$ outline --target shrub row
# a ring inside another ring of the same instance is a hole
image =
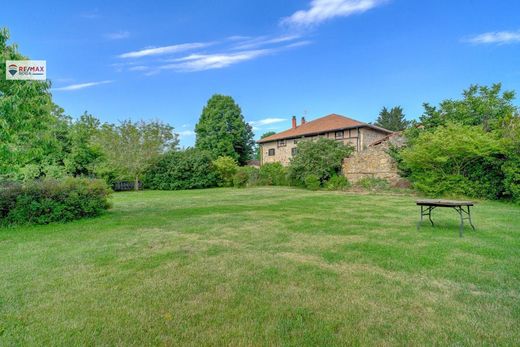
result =
[[[167,153],[162,156],[148,169],[143,178],[145,187],[150,189],[165,190],[172,190],[195,189],[214,187],[219,183],[218,173],[215,171],[211,156],[208,152],[199,150],[192,148],[181,151],[172,151]]]
[[[47,224],[53,222],[64,222],[87,217],[97,216],[109,207],[108,197],[111,191],[103,180],[70,177],[62,180],[48,179],[37,180],[23,183],[17,182],[4,182],[0,184],[0,225],[29,224]]]

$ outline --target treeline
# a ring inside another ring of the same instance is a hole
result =
[[[214,95],[204,108],[195,130],[197,135],[196,149],[179,150],[179,139],[172,126],[159,121],[123,121],[117,124],[104,123],[86,111],[78,120],[64,114],[64,110],[53,102],[48,81],[8,81],[0,78],[0,179],[12,181],[27,181],[46,178],[61,179],[69,176],[78,177],[101,178],[110,184],[117,180],[133,181],[136,188],[151,165],[157,164],[159,158],[182,158],[195,159],[207,156],[210,161],[222,156],[229,156],[242,165],[252,158],[254,146],[252,127],[245,122],[240,108],[230,96]],[[19,53],[15,44],[8,45],[9,35],[7,29],[1,29],[0,34],[0,75],[5,76],[5,60],[21,60],[28,59]]]

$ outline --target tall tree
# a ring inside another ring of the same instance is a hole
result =
[[[47,81],[14,81],[5,79],[5,60],[23,60],[28,59],[18,52],[16,44],[8,45],[9,31],[3,27],[0,31],[0,169],[0,175],[19,177],[21,170],[29,164],[35,167],[35,176],[39,175],[41,166],[46,164],[46,154],[51,153],[55,154],[59,152],[59,142],[54,131],[63,125],[55,113],[60,113],[59,109],[52,101],[49,89],[51,84]]]
[[[241,109],[230,96],[215,94],[208,101],[206,106],[204,107],[198,123],[195,128],[196,136],[196,148],[209,151],[215,159],[220,156],[229,156],[235,159],[241,164],[245,164],[247,160],[251,159],[253,153],[254,145],[253,134],[251,126],[245,122]]]
[[[162,154],[170,150],[177,149],[179,142],[177,134],[173,133],[173,127],[157,121],[147,123],[142,121],[134,123],[134,122],[127,120],[118,125],[107,124],[103,124],[95,141],[98,143],[103,150],[108,164],[127,177],[132,177],[135,183],[134,186],[135,190],[139,190],[139,179],[152,162]]]
[[[403,110],[400,106],[396,106],[389,110],[385,107],[382,108],[376,121],[375,124],[376,125],[389,130],[394,131],[400,131],[406,129],[409,124],[404,115]]]

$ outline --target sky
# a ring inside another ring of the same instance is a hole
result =
[[[231,95],[240,106],[246,121],[250,122],[257,138],[268,130],[281,131],[290,127],[291,116],[305,116],[308,121],[334,112],[365,122],[373,122],[381,108],[401,105],[408,119],[419,118],[424,101],[435,104],[446,98],[458,98],[468,85],[501,82],[505,89],[520,91],[520,0],[293,0],[87,1],[39,1],[24,1],[23,6],[13,5],[10,11],[0,11],[0,26],[7,26],[21,53],[34,60],[47,60],[47,78],[51,80],[53,100],[75,119],[86,111],[107,122],[126,120],[160,120],[174,126],[183,146],[192,146],[195,140],[194,127],[207,100],[215,93]]]

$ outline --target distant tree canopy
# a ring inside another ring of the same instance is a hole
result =
[[[385,107],[382,108],[376,121],[374,125],[393,131],[401,131],[407,128],[410,122],[406,120],[404,115],[403,110],[400,106],[396,106],[389,110]]]
[[[490,86],[471,85],[468,89],[463,91],[463,98],[459,100],[448,99],[443,101],[437,106],[432,106],[426,102],[424,105],[424,112],[420,119],[420,123],[427,129],[434,128],[452,122],[464,125],[477,126],[482,126],[485,131],[493,130],[501,127],[502,121],[514,115],[518,115],[518,108],[513,103],[515,96],[515,91],[502,91],[502,86],[499,82]]]
[[[274,131],[267,131],[269,132],[264,132],[266,133],[262,134],[260,138],[262,139],[273,135],[277,133]]]
[[[228,156],[238,161],[239,164],[243,165],[252,157],[254,148],[253,132],[251,126],[245,122],[241,109],[234,101],[232,97],[223,95],[215,94],[208,101],[206,106],[204,107],[198,123],[195,128],[196,136],[196,143],[195,147],[199,149],[209,151],[215,159],[221,156]]]
[[[134,178],[134,189],[138,190],[140,177],[144,174],[147,168],[162,154],[168,151],[177,149],[179,143],[178,136],[173,133],[173,128],[166,124],[157,121],[147,122],[134,122],[127,120],[117,125],[109,124],[105,124],[100,128],[94,141],[97,143],[105,155],[108,165],[114,168],[120,172]]]

